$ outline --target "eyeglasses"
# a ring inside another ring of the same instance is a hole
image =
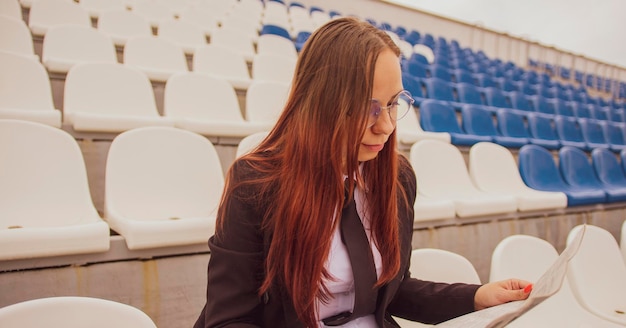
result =
[[[407,114],[415,100],[414,100],[409,92],[405,90],[402,90],[389,102],[387,106],[383,106],[378,99],[372,99],[371,101],[369,118],[368,119],[368,127],[373,126],[377,121],[383,110],[387,110],[393,123],[402,118]]]

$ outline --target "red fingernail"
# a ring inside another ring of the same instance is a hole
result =
[[[523,289],[524,293],[530,293],[532,289],[533,285],[532,284],[528,284],[524,289],[524,291]]]

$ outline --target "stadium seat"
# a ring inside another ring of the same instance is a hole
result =
[[[467,104],[484,105],[481,94],[480,88],[470,83],[460,82],[461,83],[456,83],[455,88],[458,100],[461,103]],[[489,109],[486,106],[485,109]]]
[[[592,163],[595,173],[600,181],[605,187],[612,188],[626,188],[626,174],[622,169],[621,165],[615,154],[608,150],[604,149],[594,149],[591,153],[592,159]]]
[[[524,111],[530,112],[534,111],[534,109],[529,99],[528,100],[528,95],[523,93],[519,91],[512,91],[507,93],[508,98],[512,108]]]
[[[122,47],[127,43],[129,39],[136,37],[148,37],[152,36],[151,26],[147,20],[141,16],[131,11],[125,10],[112,10],[101,13],[97,25],[98,30],[108,35],[116,46]]]
[[[496,112],[498,132],[503,136],[518,138],[526,138],[527,143],[536,144],[551,149],[557,149],[561,146],[557,140],[553,140],[537,139],[530,133],[530,129],[528,125],[528,119],[523,115],[507,109],[498,109]]]
[[[554,121],[559,140],[562,146],[570,146],[579,148],[585,150],[589,150],[591,149],[586,142],[579,122],[575,117],[564,116],[560,115],[555,115]]]
[[[532,143],[551,150],[559,149],[561,146],[560,138],[556,130],[556,126],[552,117],[538,114],[531,113],[526,116],[530,133],[534,139],[530,139]]]
[[[425,99],[424,97],[423,86],[420,79],[412,75],[407,72],[402,72],[402,81],[404,89],[407,90],[415,101],[414,104],[415,107],[419,107],[419,104]]]
[[[491,137],[493,142],[509,148],[518,148],[530,142],[527,138],[506,136],[499,134],[497,126],[498,122],[494,122],[496,117],[492,112],[479,105],[465,104],[461,110],[463,130],[468,134]]]
[[[94,297],[76,296],[54,296],[23,301],[0,308],[0,322],[7,327],[35,328],[44,326],[72,328],[80,328],[84,327],[99,328],[115,327],[120,328],[153,328],[157,327],[150,317],[138,308],[123,303]]]
[[[28,25],[31,31],[34,36],[45,36],[49,28],[60,25],[80,25],[86,27],[91,27],[91,21],[88,12],[76,2],[63,0],[46,0],[44,1],[34,1],[30,7],[28,18]]]
[[[214,31],[219,28],[219,20],[226,15],[226,13],[229,9],[227,5],[228,1],[213,1],[211,2],[200,2],[188,4],[180,13],[179,20],[187,23],[194,24],[203,31],[205,37],[210,37],[213,32]]]
[[[245,121],[242,115],[235,90],[228,81],[202,73],[177,73],[168,79],[164,91],[164,116],[174,119],[176,127],[207,136],[228,137],[244,137],[254,133],[269,130],[269,125]]]
[[[161,2],[149,0],[137,0],[132,2],[132,6],[131,11],[143,17],[150,24],[153,29],[158,29],[161,22],[167,21],[175,18],[175,13],[167,6]]]
[[[293,59],[297,59],[298,53],[292,40],[273,34],[265,34],[259,36],[257,43],[257,54],[271,54],[278,55]]]
[[[517,212],[517,203],[515,197],[500,195],[492,195],[479,190],[471,181],[464,159],[459,149],[454,145],[437,140],[423,140],[414,144],[411,149],[412,164],[419,182],[418,189],[418,194],[438,200],[448,200],[454,202],[456,214],[460,218]]]
[[[554,109],[556,115],[575,117],[575,114],[573,110],[572,106],[569,105],[569,102],[558,98],[556,98],[549,100],[549,101]]]
[[[559,168],[565,182],[576,188],[585,189],[592,189],[601,190],[606,193],[606,201],[610,203],[622,201],[626,201],[626,187],[615,184],[603,184],[599,179],[588,157],[584,151],[578,148],[569,146],[563,146],[559,151]]]
[[[626,265],[622,259],[619,246],[614,236],[608,231],[598,226],[587,224],[583,238],[577,253],[569,262],[567,274],[573,293],[581,305],[596,316],[623,326],[626,325],[626,318],[623,314],[626,310],[625,306],[626,302],[626,286]],[[567,245],[571,245],[576,235],[583,226],[579,225],[570,230],[567,240]]]
[[[423,130],[420,125],[415,109],[414,108],[409,110],[405,116],[396,122],[396,127],[398,142],[402,145],[411,145],[418,141],[425,139],[435,139],[450,143],[451,139],[449,134],[444,132],[428,132]]]
[[[609,149],[611,145],[608,141],[604,132],[602,126],[603,121],[598,121],[594,119],[588,119],[580,118],[578,120],[584,140],[589,148],[590,149],[600,148],[605,149]]]
[[[182,48],[187,55],[193,55],[198,48],[207,44],[207,39],[204,30],[195,24],[178,19],[165,20],[159,24],[158,32],[157,36],[173,43]]]
[[[514,278],[535,282],[557,261],[559,255],[553,245],[543,239],[534,236],[517,234],[506,237],[497,244],[492,254],[490,276],[491,282]],[[509,327],[598,327],[618,327],[620,326],[598,317],[583,308],[578,302],[572,292],[569,281],[565,278],[561,284],[560,290],[555,294],[506,326]]]
[[[174,126],[174,121],[169,118],[161,117],[157,110],[152,86],[147,76],[139,70],[121,64],[101,63],[82,63],[73,67],[67,74],[64,93],[64,122],[72,126],[74,130],[79,131],[116,133],[144,126]]]
[[[569,106],[570,106],[574,114],[577,118],[586,118],[584,119],[594,118],[590,109],[588,105],[586,104],[575,102],[569,102]]]
[[[275,25],[268,24],[264,25],[263,25],[260,32],[260,36],[262,36],[268,34],[279,36],[290,41],[291,41],[291,36],[289,30],[283,27]]]
[[[212,33],[209,44],[228,48],[240,54],[246,61],[251,63],[255,54],[256,54],[253,41],[245,31],[237,28],[227,28],[223,25]]]
[[[417,43],[413,47],[413,52],[422,56],[427,60],[428,64],[432,64],[434,61],[435,55],[432,48],[426,45]]]
[[[49,77],[46,70],[40,62],[35,60],[30,57],[0,51],[0,69],[3,73],[0,76],[0,119],[17,119],[37,122],[59,128],[61,127],[61,111],[54,108],[51,87]]]
[[[568,206],[590,205],[595,204],[604,203],[606,199],[606,195],[603,190],[592,188],[583,188],[571,186],[565,181],[550,151],[540,146],[534,145],[524,145],[520,150],[518,156],[518,164],[521,176],[525,184],[533,189],[539,190],[566,193],[568,200]]]
[[[267,125],[269,130],[276,122],[283,110],[286,103],[290,87],[290,84],[272,81],[258,81],[254,80],[247,91],[246,98],[246,108],[245,117],[247,121]]]
[[[205,243],[214,232],[215,226],[215,217],[224,184],[223,173],[217,152],[209,140],[195,133],[171,127],[145,127],[127,131],[117,136],[111,144],[106,163],[105,186],[105,218],[113,230],[123,236],[129,250]]]
[[[482,89],[486,105],[495,108],[505,108],[513,110],[512,106],[509,102],[507,98],[507,94],[503,91],[495,87],[486,87]]]
[[[91,27],[71,25],[63,25],[49,28],[44,38],[42,50],[42,62],[49,72],[54,73],[66,73],[75,65],[79,63],[96,62],[117,63],[117,57],[114,45],[111,39],[105,34]]]
[[[600,122],[600,125],[604,134],[605,138],[609,144],[609,148],[614,152],[618,153],[626,148],[626,142],[623,131],[626,129],[626,125],[624,123],[618,122],[604,121],[606,122]]]
[[[236,151],[236,159],[244,155],[252,150],[258,146],[264,138],[268,135],[268,131],[259,131],[261,132],[256,132],[247,136],[242,138],[238,144]]]
[[[471,72],[467,70],[458,68],[453,70],[452,75],[453,78],[455,83],[459,84],[460,83],[467,83],[472,85],[475,86],[475,81],[473,76]]]
[[[39,56],[36,55],[34,51],[33,38],[29,29],[25,22],[21,18],[14,18],[0,14],[0,51],[8,52],[29,57],[35,60],[39,61]],[[10,1],[4,0],[0,0],[0,10],[2,10],[2,4]],[[15,2],[17,5],[17,0],[9,0]]]
[[[296,49],[299,53],[302,50],[306,42],[310,36],[312,32],[304,31],[300,31],[296,36],[294,42]]]
[[[296,63],[296,57],[285,57],[281,55],[269,53],[260,53],[256,55],[255,54],[252,65],[252,79],[257,80],[276,81],[284,83],[291,84],[294,75]]]
[[[104,252],[108,250],[110,237],[109,227],[99,216],[91,200],[85,164],[81,150],[73,137],[63,130],[38,123],[18,120],[2,119],[0,123],[0,161],[3,165],[0,174],[0,260],[9,260]],[[0,319],[5,327],[6,322]]]
[[[123,61],[125,66],[134,68],[144,73],[152,82],[166,82],[169,77],[176,73],[184,72],[188,72],[188,64],[182,47],[164,38],[153,36],[139,36],[130,38],[127,42],[124,48]]]
[[[225,79],[235,88],[241,90],[247,90],[251,82],[252,82],[244,56],[236,51],[226,47],[216,45],[212,43],[197,50],[193,58],[193,71],[213,75],[220,78]]]
[[[457,102],[454,95],[454,90],[451,83],[436,77],[432,77],[421,79],[424,83],[426,90],[426,98],[436,100],[450,104],[454,109],[459,110],[463,105],[463,103]]]
[[[553,115],[557,114],[553,106],[548,102],[547,98],[544,97],[540,95],[536,95],[532,96],[527,97],[530,101],[533,107],[534,111],[540,113],[549,115]]]
[[[521,178],[518,166],[514,157],[510,150],[500,145],[487,142],[481,142],[474,145],[470,148],[469,159],[469,170],[470,176],[474,184],[482,191],[496,195],[509,195],[515,197],[517,201],[517,209],[520,211],[530,211],[547,210],[563,208],[567,207],[567,198],[565,194],[561,192],[552,192],[536,190],[528,187]]]
[[[331,19],[329,13],[323,11],[315,10],[310,13],[311,15],[311,19],[315,27],[316,28],[320,27]]]
[[[429,132],[448,133],[452,144],[464,146],[470,146],[481,141],[491,141],[493,140],[491,136],[484,136],[468,134],[461,128],[461,124],[458,122],[455,110],[448,104],[435,100],[425,100],[420,104],[419,111],[420,124],[423,130]]]

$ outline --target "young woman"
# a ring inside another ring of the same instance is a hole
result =
[[[312,34],[299,57],[290,95],[280,118],[266,139],[252,152],[235,161],[228,173],[224,194],[219,210],[216,233],[209,241],[211,254],[208,269],[207,302],[194,327],[398,327],[390,315],[428,323],[437,323],[479,309],[528,297],[523,290],[528,282],[511,280],[483,285],[445,284],[418,280],[410,277],[409,268],[416,187],[415,175],[408,161],[396,149],[395,122],[410,110],[412,99],[402,86],[399,50],[387,34],[367,23],[353,18],[341,18],[329,22]],[[348,228],[342,227],[345,210],[353,199],[356,204],[360,229],[365,231],[365,247],[370,253],[369,260],[355,260],[348,249]],[[368,270],[373,278],[366,293],[356,287],[357,277]]]

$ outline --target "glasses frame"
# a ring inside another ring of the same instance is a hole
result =
[[[368,119],[368,127],[375,125],[382,112],[385,110],[387,111],[391,120],[394,124],[405,116],[412,107],[415,101],[411,94],[408,90],[400,90],[397,94],[393,96],[392,100],[388,102],[386,106],[383,106],[381,101],[375,98],[372,98],[370,104],[370,111]],[[391,115],[391,111],[394,106],[399,106],[398,100],[403,93],[409,99],[408,110],[400,116],[398,116],[394,119]],[[379,110],[375,114],[371,109],[371,104],[374,102],[378,103]]]

